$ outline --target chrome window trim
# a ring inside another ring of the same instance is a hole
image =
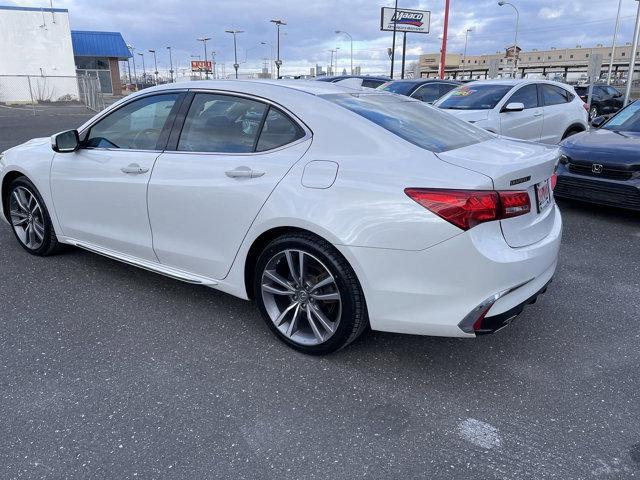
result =
[[[244,98],[268,105],[276,108],[281,111],[295,123],[300,128],[304,131],[304,136],[292,142],[268,150],[252,152],[214,152],[208,151],[202,152],[174,150],[165,150],[164,153],[181,154],[215,155],[236,156],[246,156],[266,154],[281,150],[298,144],[312,138],[314,134],[309,127],[297,116],[288,109],[280,104],[269,99],[255,95],[246,93],[226,90],[195,88],[190,88],[188,91],[195,94],[201,93],[223,95]]]
[[[117,108],[110,108],[106,109],[93,119],[91,123],[83,129],[79,131],[79,136],[83,135],[97,123],[110,114],[121,108],[135,101],[149,96],[160,95],[170,93],[207,93],[241,97],[260,102],[277,108],[283,112],[303,130],[305,135],[293,142],[268,150],[257,152],[234,153],[230,152],[198,152],[171,150],[124,149],[104,147],[82,147],[83,150],[109,151],[116,152],[136,152],[193,154],[208,155],[240,155],[244,156],[265,154],[277,151],[297,144],[305,141],[313,137],[313,133],[306,123],[287,108],[276,102],[266,98],[251,94],[228,90],[200,88],[186,88],[159,90],[144,93],[134,96],[129,100],[118,105]]]

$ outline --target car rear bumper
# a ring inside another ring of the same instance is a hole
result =
[[[556,197],[578,200],[598,204],[625,208],[635,210],[640,210],[640,179],[622,180],[601,179],[573,174],[561,165],[558,170],[558,180],[554,193]]]
[[[413,251],[337,246],[355,269],[364,291],[372,329],[400,333],[458,337],[475,337],[475,330],[465,327],[463,320],[473,318],[472,325],[481,313],[485,322],[500,322],[503,314],[509,320],[542,291],[554,276],[561,239],[562,223],[560,211],[556,209],[555,219],[549,235],[536,243],[525,247],[513,248],[506,244],[498,222],[485,223],[444,242],[422,251]]]

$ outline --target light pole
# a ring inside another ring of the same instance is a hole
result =
[[[202,38],[197,38],[197,41],[199,41],[203,42],[204,48],[204,57],[205,61],[206,62],[208,58],[207,51],[207,46],[206,42],[212,38],[210,37],[200,37]],[[206,79],[208,79],[208,69],[205,62],[205,80]]]
[[[336,75],[339,75],[338,58],[338,51],[340,48],[341,47],[336,47],[335,50],[335,65]]]
[[[241,30],[225,30],[226,33],[229,33],[233,35],[234,49],[234,58],[235,62],[233,66],[234,66],[235,72],[235,78],[238,79],[238,70],[239,66],[237,56],[237,44],[236,35],[245,32]]]
[[[134,77],[135,91],[139,90],[138,89],[138,84],[135,59],[135,53],[134,55],[135,48],[131,45],[127,45],[128,50],[129,50],[132,57],[134,70]]]
[[[148,51],[153,54],[155,70],[155,84],[158,85],[158,76],[159,72],[158,71],[157,64],[156,51],[153,49],[149,49]]]
[[[464,66],[466,62],[466,58],[468,42],[468,37],[469,33],[473,31],[473,29],[466,29],[465,36],[465,41],[463,57],[463,74],[464,72]]]
[[[636,0],[639,2],[634,33],[632,50],[629,65],[629,69],[623,106],[626,106],[629,102],[633,81],[636,59],[638,49],[638,45],[640,36],[640,0]]]
[[[281,19],[273,19],[269,21],[275,24],[277,28],[277,58],[275,62],[277,70],[277,74],[276,78],[280,79],[280,68],[282,64],[280,57],[280,27],[287,24]]]
[[[174,73],[172,61],[172,48],[171,46],[167,46],[166,49],[167,49],[169,53],[170,65],[170,71],[169,69],[170,76],[170,80],[172,84],[174,81],[173,73]]]
[[[346,31],[336,30],[335,33],[338,34],[342,34],[348,36],[348,37],[350,41],[350,74],[352,75],[354,74],[353,61],[353,39],[351,35],[347,32]]]
[[[144,54],[142,53],[138,53],[138,55],[140,55],[142,59],[143,71],[143,83],[146,87],[146,70],[144,58]]]
[[[502,0],[498,2],[499,6],[509,5],[515,10],[516,14],[515,36],[514,45],[514,80],[517,76],[518,51],[518,41],[519,19],[519,11],[512,3],[503,1]]]
[[[619,29],[620,14],[621,12],[622,0],[619,1],[616,20],[614,30],[613,40],[612,45],[611,54],[608,71],[607,80],[607,85],[610,85],[613,68],[614,59],[616,47],[616,42]]]
[[[212,54],[212,71],[213,79],[216,79],[217,75],[216,74],[216,51],[212,51],[211,56]]]
[[[273,64],[274,60],[273,49],[273,43],[271,42],[266,42],[263,41],[259,42],[263,45],[271,47],[270,48],[270,78],[273,78]]]
[[[336,53],[336,51],[332,49],[330,51],[331,53],[330,66],[329,70],[331,71],[327,73],[330,75],[335,75],[334,66],[333,68],[334,62],[333,64],[334,53]]]

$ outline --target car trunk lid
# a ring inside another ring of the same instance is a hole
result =
[[[492,179],[496,191],[527,191],[531,202],[531,211],[524,215],[506,219],[500,221],[504,237],[508,245],[515,248],[522,247],[538,242],[549,234],[553,226],[555,214],[554,202],[550,182],[558,157],[558,148],[522,141],[496,138],[488,141],[466,147],[436,154],[441,160],[486,175]],[[548,203],[543,201],[546,191],[550,194]]]

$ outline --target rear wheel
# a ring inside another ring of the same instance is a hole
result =
[[[19,177],[12,182],[8,190],[5,201],[9,212],[9,217],[15,236],[22,247],[32,255],[43,256],[54,254],[60,249],[50,217],[43,200],[33,183],[25,177]]]
[[[368,323],[364,296],[355,274],[345,259],[327,242],[313,235],[302,233],[282,236],[272,241],[258,257],[254,286],[254,294],[264,320],[277,337],[290,346],[306,353],[320,355],[329,353],[348,345],[360,335]]]
[[[600,114],[598,109],[596,106],[592,106],[589,112],[589,119],[592,120],[599,116],[600,116]]]
[[[563,140],[573,135],[575,135],[584,131],[582,128],[574,127],[575,128],[570,128],[570,129],[566,131],[562,138],[562,140]]]

